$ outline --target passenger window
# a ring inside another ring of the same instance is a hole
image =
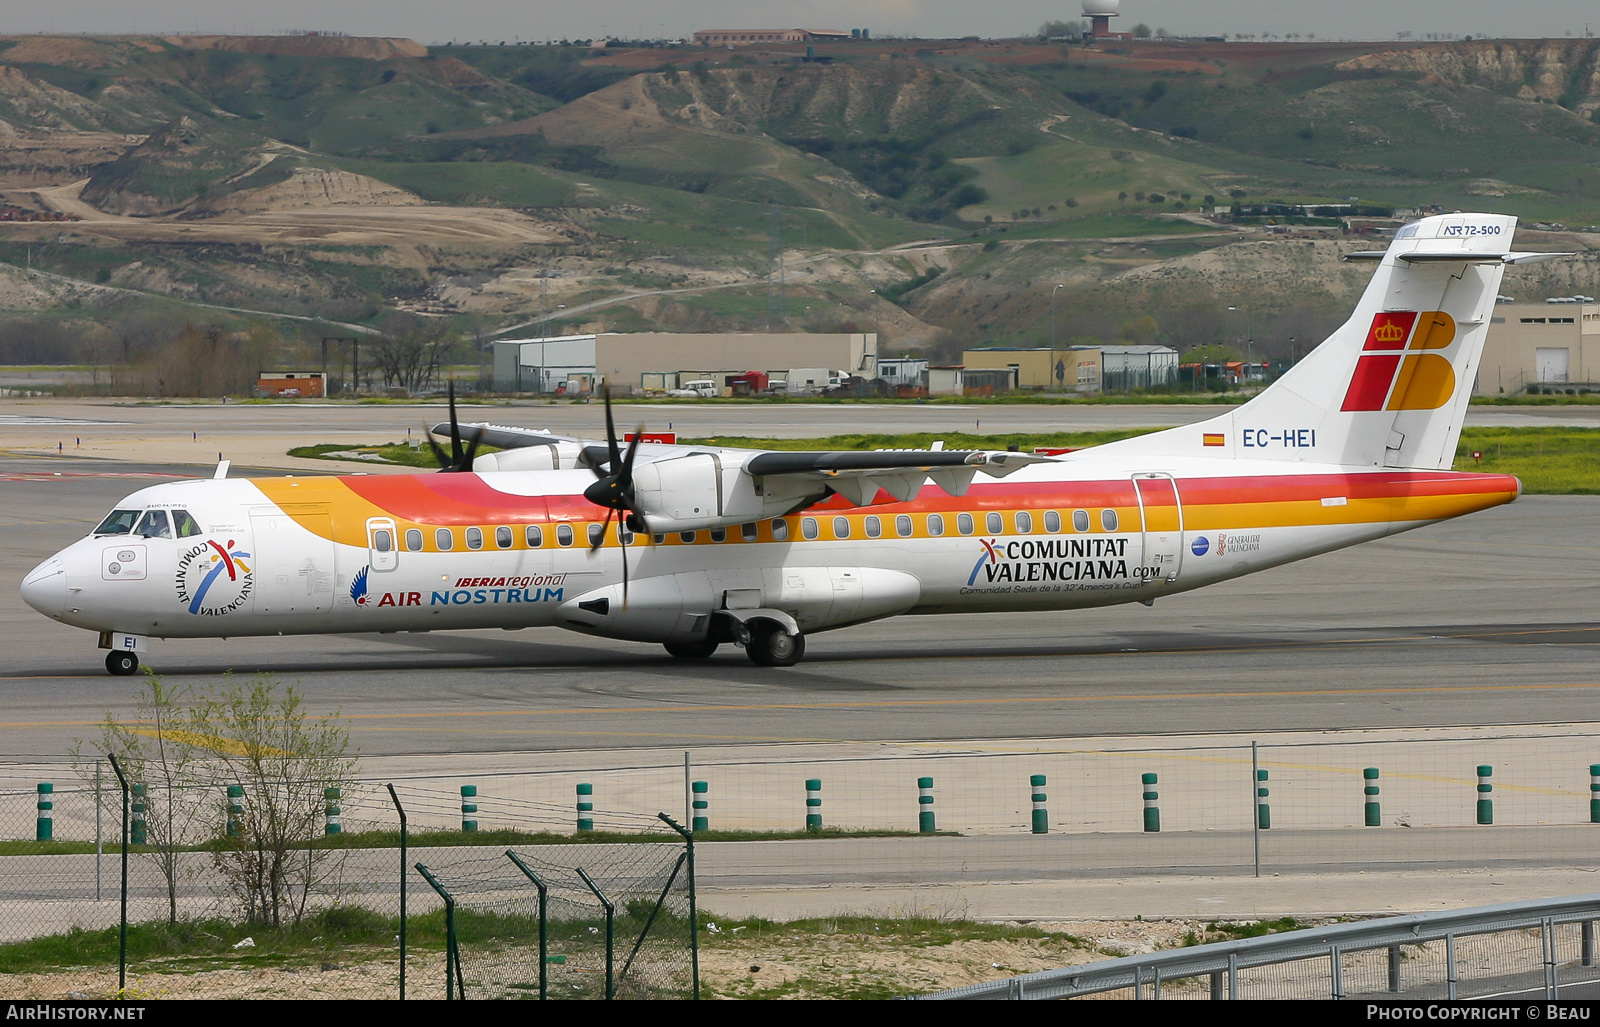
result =
[[[172,517],[178,538],[198,536],[203,533],[201,528],[187,510],[172,510]]]
[[[663,545],[666,540],[666,535],[663,533],[653,534],[653,543],[656,545]]]
[[[833,520],[833,532],[836,539],[849,539],[851,532],[851,527],[849,519],[843,516],[836,516]]]
[[[1073,529],[1077,532],[1088,532],[1090,526],[1089,515],[1087,511],[1081,509],[1073,511]]]
[[[99,535],[114,535],[129,534],[138,517],[139,510],[115,510],[95,529],[94,534]]]
[[[741,536],[744,542],[753,542],[757,541],[759,533],[759,528],[756,523],[752,522],[741,525]]]
[[[789,536],[789,529],[786,521],[782,519],[774,519],[771,523],[771,527],[773,539],[779,542],[786,541]]]
[[[869,516],[865,518],[864,529],[868,538],[876,538],[880,537],[882,533],[881,522],[879,518],[875,516]]]
[[[721,543],[726,541],[727,534],[725,528],[715,528],[710,530],[710,538],[713,543]]]
[[[148,538],[172,538],[171,529],[165,510],[149,510],[142,518],[134,534]]]
[[[679,538],[682,543],[687,544],[694,544],[697,537],[697,532],[693,531],[684,531],[679,533]]]
[[[963,535],[971,535],[974,530],[974,517],[969,513],[960,513],[957,518],[957,524],[959,533]]]
[[[453,534],[450,529],[442,528],[436,529],[435,540],[437,549],[441,551],[449,551],[453,549],[454,541]]]
[[[930,536],[942,536],[945,530],[944,521],[941,515],[937,514],[930,514],[927,518],[927,529]]]
[[[1060,532],[1062,523],[1060,515],[1057,511],[1052,510],[1045,512],[1044,519],[1044,524],[1046,532],[1051,533],[1056,533]]]
[[[1109,509],[1103,509],[1101,515],[1101,522],[1105,531],[1110,532],[1115,532],[1118,527],[1118,518],[1115,510]]]
[[[538,548],[542,547],[542,530],[539,526],[530,524],[525,527],[525,542],[529,548]]]
[[[390,553],[393,548],[393,539],[391,533],[388,529],[378,529],[373,532],[372,541],[372,548],[379,553]]]
[[[557,525],[556,536],[558,544],[563,547],[570,547],[574,541],[574,532],[570,523],[561,523]]]
[[[895,516],[896,532],[899,537],[909,537],[912,533],[913,529],[912,518],[908,515],[903,514]]]
[[[587,527],[587,533],[588,543],[591,548],[599,546],[602,543],[604,535],[604,527],[603,523],[590,523]]]
[[[989,512],[986,516],[986,529],[989,534],[1000,534],[1004,532],[1004,527],[1002,515],[997,512]]]
[[[421,551],[423,547],[423,533],[417,529],[407,529],[405,533],[405,545],[407,550],[413,552]]]
[[[514,538],[512,529],[508,526],[497,526],[495,532],[496,544],[498,548],[505,549],[509,549],[513,546]]]
[[[632,545],[635,539],[635,533],[628,528],[624,523],[619,522],[617,526],[617,536],[619,543],[623,546],[627,546]]]
[[[813,540],[817,538],[819,533],[817,522],[814,518],[807,517],[802,519],[801,524],[803,537],[808,540]]]
[[[480,550],[483,545],[483,534],[481,529],[477,527],[468,527],[465,532],[466,543],[469,550]]]
[[[1017,532],[1023,534],[1031,534],[1033,529],[1032,515],[1029,512],[1020,511],[1015,514],[1015,523]]]

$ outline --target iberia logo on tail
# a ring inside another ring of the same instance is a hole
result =
[[[1343,403],[1342,411],[1429,410],[1443,407],[1455,392],[1456,376],[1450,361],[1442,355],[1422,351],[1445,349],[1456,339],[1456,324],[1449,314],[1441,311],[1385,311],[1375,315]]]

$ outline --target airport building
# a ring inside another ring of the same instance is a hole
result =
[[[605,333],[498,341],[493,344],[495,391],[547,393],[586,391],[603,382],[623,391],[678,388],[680,381],[719,378],[757,369],[781,378],[791,369],[816,369],[871,378],[877,375],[877,333],[726,333],[704,334],[646,332],[642,333]]]
[[[1097,392],[1101,390],[1102,372],[1102,349],[1098,347],[987,347],[963,351],[963,365],[969,372],[1008,369],[1012,371],[1009,389],[1042,389],[1081,392]]]
[[[1501,302],[1495,306],[1476,379],[1475,392],[1482,395],[1509,395],[1534,389],[1559,390],[1600,387],[1600,308],[1591,297],[1556,297],[1541,303]]]

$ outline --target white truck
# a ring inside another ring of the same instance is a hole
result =
[[[825,368],[792,368],[787,371],[785,391],[787,395],[817,395],[830,388],[838,387],[848,376],[846,372]]]

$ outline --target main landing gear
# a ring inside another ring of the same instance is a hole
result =
[[[803,634],[790,634],[778,623],[768,620],[755,620],[749,626],[750,632],[746,647],[747,654],[754,663],[761,666],[786,667],[796,665],[802,658],[805,651],[805,639]]]
[[[105,661],[108,672],[115,676],[131,676],[137,672],[139,665],[139,661],[136,653],[121,651],[113,651],[108,653]]]
[[[739,637],[718,639],[708,638],[696,641],[675,641],[663,643],[668,654],[681,659],[702,660],[709,658],[718,650],[720,641],[734,641],[743,645],[749,658],[758,666],[786,667],[795,665],[804,657],[805,639],[803,634],[791,634],[780,624],[772,620],[763,618],[736,625]]]

